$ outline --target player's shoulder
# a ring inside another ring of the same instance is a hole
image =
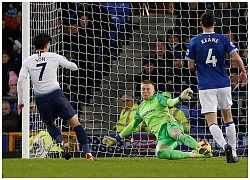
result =
[[[217,33],[214,33],[214,36],[218,37],[216,38],[224,39],[228,38],[226,35]]]
[[[199,34],[191,38],[190,42],[191,46],[192,44],[196,44],[196,43],[201,41],[199,40],[203,38],[202,35],[203,34]]]
[[[157,98],[160,97],[166,97],[161,93],[156,93],[152,96]]]
[[[43,54],[46,56],[52,56],[58,57],[62,56],[58,54],[53,52],[47,52]]]
[[[212,33],[204,33],[200,34],[194,37],[190,40],[190,44],[193,44],[205,41],[202,39],[215,38],[220,40],[218,41],[223,41],[227,40],[227,36],[223,35],[224,34]]]
[[[167,98],[161,93],[156,93],[149,99],[152,99],[153,102],[156,98],[158,103],[160,101],[162,101],[160,100]]]
[[[59,63],[57,62],[59,61],[64,57],[56,53],[52,52],[46,52],[43,56],[47,59],[49,60],[47,61]]]
[[[190,41],[194,41],[203,37],[201,36],[204,34],[199,34],[197,35],[193,37],[192,37]]]
[[[37,58],[37,55],[35,54],[33,54],[27,57],[27,58],[23,60],[22,64],[26,64],[30,62],[31,62]]]

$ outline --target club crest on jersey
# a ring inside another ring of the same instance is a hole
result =
[[[70,105],[70,102],[67,100],[66,99],[64,103],[66,104],[64,104],[67,109]]]
[[[234,47],[236,46],[232,43],[234,42],[230,42],[230,44],[233,48]]]

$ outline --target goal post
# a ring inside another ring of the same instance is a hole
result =
[[[141,100],[138,86],[144,77],[148,77],[155,82],[159,92],[169,91],[172,97],[176,97],[188,86],[195,91],[193,99],[177,107],[184,112],[191,129],[188,133],[198,141],[206,139],[211,145],[216,155],[223,155],[223,151],[213,139],[206,125],[205,119],[192,115],[193,107],[198,103],[197,81],[195,72],[190,72],[185,65],[180,65],[174,59],[183,58],[191,37],[200,33],[199,20],[201,12],[208,10],[213,11],[217,17],[219,29],[230,38],[237,37],[231,40],[239,47],[241,58],[245,58],[243,53],[248,40],[243,37],[248,37],[245,13],[248,3],[229,3],[232,11],[239,16],[233,16],[233,21],[228,21],[228,13],[220,14],[220,4],[215,2],[205,3],[198,3],[199,8],[194,11],[196,4],[182,3],[160,3],[156,2],[140,3],[118,2],[114,3],[108,2],[79,3],[65,2],[22,2],[23,24],[23,60],[32,53],[32,38],[39,33],[45,32],[52,36],[51,51],[66,56],[68,60],[76,63],[79,68],[75,73],[62,68],[58,68],[58,81],[65,94],[77,112],[81,124],[87,133],[91,149],[95,155],[108,157],[125,156],[155,156],[156,137],[148,132],[137,132],[128,137],[123,141],[112,147],[107,147],[101,143],[104,135],[114,136],[117,132],[113,129],[119,118],[122,108],[121,95],[131,95],[138,104]],[[247,92],[240,91],[233,94],[234,105],[232,108],[234,121],[236,121],[238,154],[244,156],[248,155],[248,122],[241,119],[247,118]],[[27,82],[24,92],[25,106],[23,112],[23,139],[22,144],[23,158],[29,157],[29,137],[34,136],[41,131],[47,131],[44,127],[40,126],[41,120],[39,116],[34,125],[36,129],[29,129],[31,123],[26,121],[30,118],[29,103],[34,100],[34,94],[32,86]],[[162,61],[166,61],[163,66],[154,63],[154,68],[164,69],[163,74],[156,74],[142,76],[146,64],[146,59],[153,59],[156,54],[155,45],[159,42],[164,42],[166,51]],[[74,157],[84,156],[74,133],[66,123],[57,118],[56,123],[71,144],[71,152]],[[227,70],[233,67],[232,60],[227,57]],[[225,129],[219,113],[219,124],[225,136]],[[178,149],[185,151],[191,150],[181,143]],[[177,42],[170,42],[169,37],[174,39],[178,37]],[[173,71],[172,75],[169,70]]]
[[[22,158],[29,158],[29,138],[30,132],[29,134],[30,128],[29,130],[30,110],[30,100],[29,102],[30,97],[30,93],[29,75],[25,80],[23,84],[23,100],[25,105],[22,111]],[[22,5],[22,27],[24,27],[22,30],[22,56],[23,60],[27,58],[30,54],[30,7],[30,3],[28,2],[23,2]]]

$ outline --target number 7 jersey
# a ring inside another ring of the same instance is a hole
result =
[[[210,33],[204,33],[195,37],[191,39],[186,55],[186,59],[196,64],[197,71],[198,77],[198,90],[210,89],[214,89],[228,87],[230,86],[230,81],[229,76],[226,69],[225,60],[226,53],[230,54],[230,55],[234,52],[239,50],[235,46],[226,36],[212,32]]]
[[[31,80],[34,88],[34,92],[36,96],[44,95],[49,93],[55,90],[60,88],[59,84],[57,80],[57,71],[59,64],[63,67],[68,68],[72,63],[66,59],[62,56],[55,53],[47,52],[39,52],[37,53],[32,55],[23,61],[22,67],[20,71],[19,77],[22,76],[27,77],[28,73],[30,74]]]

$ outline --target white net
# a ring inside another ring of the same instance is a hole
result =
[[[77,64],[80,69],[76,72],[59,69],[58,76],[62,88],[78,114],[81,123],[88,135],[92,151],[99,156],[121,156],[128,155],[153,156],[156,143],[155,136],[148,132],[137,132],[116,146],[108,148],[101,143],[102,137],[107,134],[112,136],[116,134],[114,127],[119,119],[122,108],[121,96],[125,94],[134,97],[135,102],[139,103],[140,99],[139,85],[142,80],[149,79],[156,83],[157,92],[170,92],[172,97],[176,97],[187,87],[191,87],[195,93],[194,98],[189,102],[185,102],[177,108],[183,111],[186,118],[187,133],[191,134],[198,141],[205,139],[211,143],[215,154],[221,155],[222,151],[212,138],[204,120],[200,114],[197,96],[197,82],[195,72],[188,70],[186,61],[182,61],[190,39],[201,32],[199,25],[200,15],[208,9],[215,13],[217,22],[216,31],[228,35],[239,49],[240,55],[247,64],[247,55],[243,52],[247,51],[247,3],[143,3],[103,3],[58,3],[30,3],[31,15],[30,23],[31,27],[31,40],[37,34],[43,32],[50,34],[53,38],[51,51],[61,54]],[[233,92],[233,115],[237,130],[238,154],[247,155],[248,146],[247,125],[247,90],[239,89]],[[82,150],[78,148],[77,141],[67,124],[58,119],[58,125],[72,144],[72,151],[74,156],[81,155]],[[221,114],[217,113],[219,123],[225,134],[225,129],[221,120]],[[233,67],[233,60],[228,59],[227,63],[228,71]],[[39,126],[30,131],[38,132],[45,129]],[[186,151],[190,149],[181,144],[178,148]],[[31,90],[31,100],[34,99],[32,88]],[[173,113],[179,113],[173,109]]]

